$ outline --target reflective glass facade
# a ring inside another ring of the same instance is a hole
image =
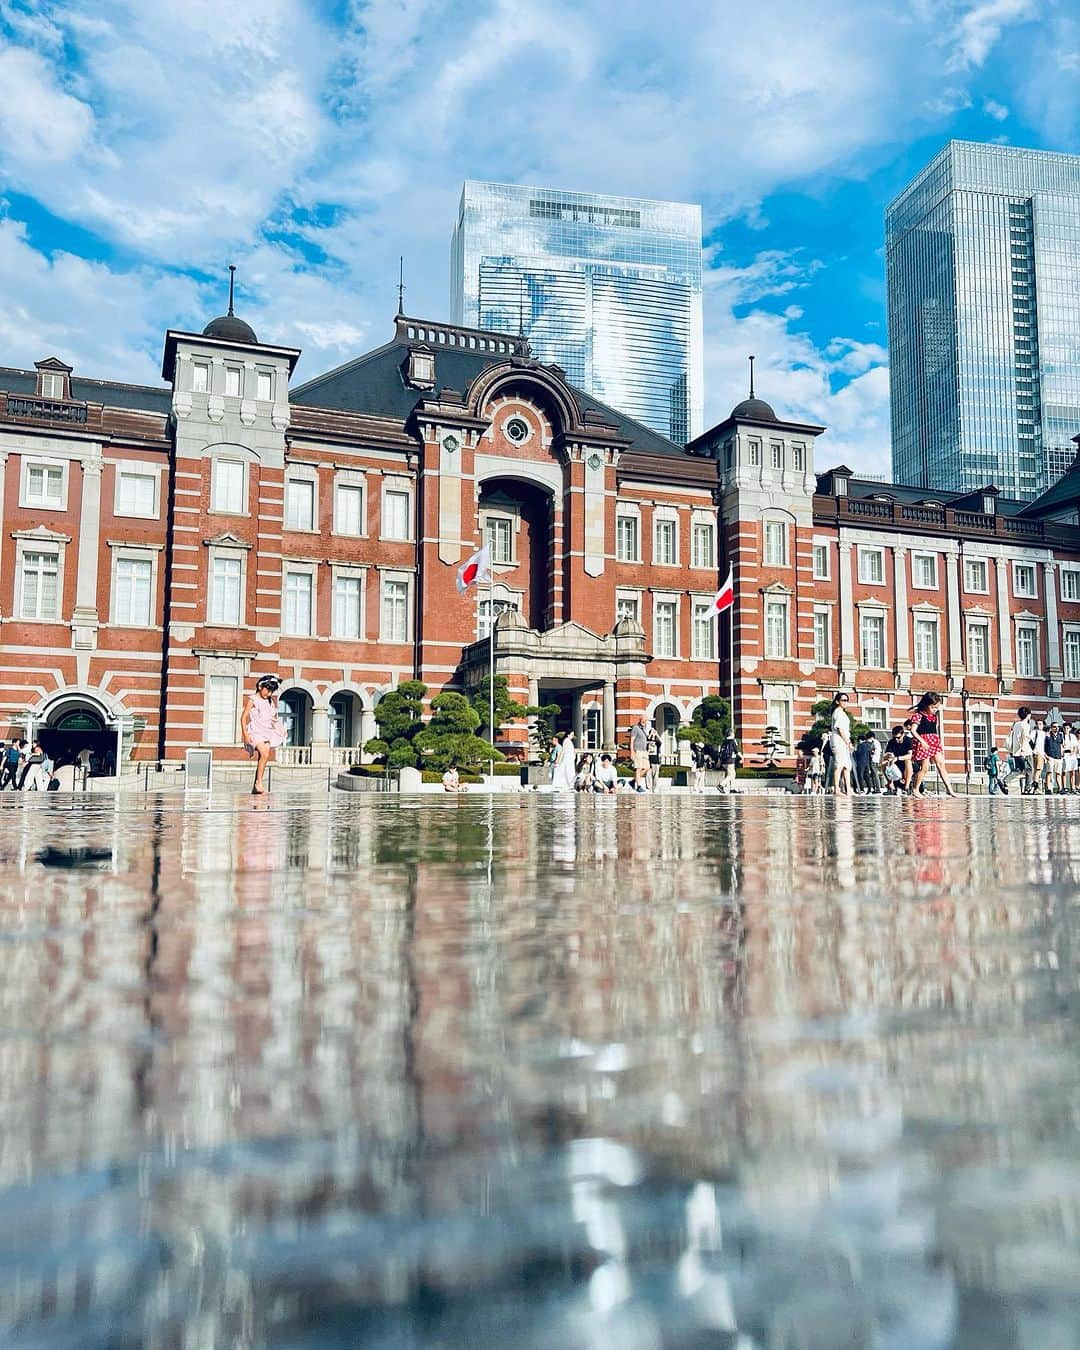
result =
[[[515,333],[521,324],[537,358],[563,367],[570,382],[681,444],[703,430],[702,281],[701,216],[700,206],[469,181],[465,183],[451,249],[454,322]]]
[[[1080,430],[1080,156],[952,141],[886,209],[886,244],[891,374],[893,475],[896,481],[955,491],[970,491],[992,482],[1008,496],[1033,499],[1067,470],[1076,452],[1071,440]]]

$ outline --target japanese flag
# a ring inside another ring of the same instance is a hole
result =
[[[734,602],[733,570],[729,565],[729,572],[722,586],[715,596],[710,611],[713,615],[719,615],[730,609]]]
[[[457,578],[457,587],[459,594],[464,594],[473,583],[486,583],[491,581],[491,565],[490,550],[489,545],[485,545],[476,552],[458,569]]]

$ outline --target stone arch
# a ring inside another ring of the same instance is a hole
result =
[[[465,401],[474,416],[484,416],[486,406],[496,397],[512,388],[529,393],[531,397],[539,399],[551,417],[555,435],[582,430],[581,413],[577,401],[567,384],[539,365],[523,367],[506,362],[488,367],[472,382]]]

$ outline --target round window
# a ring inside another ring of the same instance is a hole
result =
[[[506,423],[505,432],[509,440],[517,444],[524,442],[530,434],[529,424],[521,416],[513,416]]]

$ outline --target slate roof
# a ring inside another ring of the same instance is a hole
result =
[[[433,343],[424,343],[435,359],[434,389],[430,395],[406,385],[401,371],[409,349],[422,344],[397,335],[392,341],[324,374],[311,379],[291,391],[289,401],[310,406],[388,416],[406,421],[418,402],[427,397],[438,397],[438,391],[448,387],[465,394],[475,378],[488,366],[508,360],[506,353],[476,351]],[[649,454],[689,458],[684,448],[584,391],[569,385],[583,411],[599,413],[635,449]],[[409,325],[424,329],[492,335],[485,330],[471,330],[422,320],[398,319],[398,335]],[[508,343],[517,344],[519,339],[502,333]]]
[[[925,487],[860,478],[853,476],[848,478],[848,497],[868,499],[878,496],[885,497],[910,506],[932,501],[948,508],[959,502],[965,502],[963,509],[978,509],[969,505],[973,493],[936,490]],[[1021,500],[1011,499],[998,495],[996,499],[996,514],[1008,516],[1020,515],[1029,504]],[[817,474],[819,480],[828,478],[832,470]]]
[[[71,375],[72,400],[167,415],[171,407],[172,391],[167,387],[154,387],[84,378]],[[0,367],[0,389],[19,396],[35,397],[36,389],[36,372]]]
[[[1080,453],[1078,458],[1064,475],[1036,500],[1026,505],[1024,514],[1033,517],[1041,517],[1080,503]]]

